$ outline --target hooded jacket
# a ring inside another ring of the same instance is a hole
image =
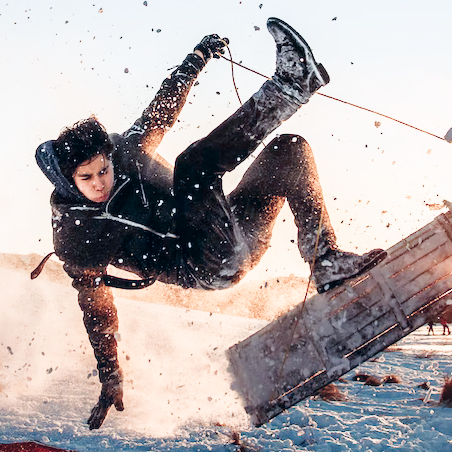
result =
[[[110,134],[114,147],[112,156],[115,178],[113,193],[107,202],[101,204],[92,202],[83,196],[72,181],[67,180],[60,170],[53,146],[53,141],[44,142],[36,151],[37,164],[56,188],[51,197],[53,237],[55,253],[65,264],[65,269],[71,277],[76,277],[86,269],[95,270],[104,275],[109,264],[127,270],[152,281],[161,276],[164,281],[189,287],[195,284],[182,272],[180,250],[175,230],[174,218],[176,213],[173,189],[173,173],[169,164],[155,152],[165,134],[175,122],[184,104],[189,91],[204,64],[201,58],[194,54],[189,54],[182,64],[164,81],[155,98],[137,121],[124,134]]]
[[[98,363],[99,379],[103,383],[119,377],[121,373],[117,357],[115,333],[118,329],[118,320],[111,290],[105,283],[108,279],[106,273],[107,266],[111,265],[130,271],[147,280],[139,282],[136,286],[147,285],[158,279],[187,287],[195,286],[196,282],[185,269],[178,240],[174,232],[175,228],[174,219],[176,211],[173,189],[173,169],[156,151],[164,135],[174,124],[186,100],[190,89],[205,63],[197,54],[189,54],[182,63],[162,84],[154,99],[130,128],[122,134],[110,134],[114,147],[112,156],[115,178],[113,193],[109,200],[101,204],[92,202],[82,195],[73,182],[66,179],[59,168],[52,141],[48,141],[39,146],[36,152],[36,159],[40,168],[55,187],[51,197],[53,238],[56,255],[64,262],[64,269],[73,279],[73,286],[79,291],[78,300],[84,316],[84,323]]]

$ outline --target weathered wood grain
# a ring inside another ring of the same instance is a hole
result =
[[[291,406],[304,399],[421,326],[432,316],[441,313],[452,301],[452,214],[447,212],[389,249],[387,259],[365,274],[344,284],[332,291],[312,297],[303,304],[299,305],[244,341],[229,348],[228,355],[235,380],[235,388],[244,400],[247,411],[256,425],[261,425]]]

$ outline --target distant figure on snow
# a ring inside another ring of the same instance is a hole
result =
[[[443,335],[445,335],[447,329],[447,334],[450,335],[450,330],[448,326],[448,324],[446,318],[442,315],[441,314],[440,321],[440,322],[443,327]]]
[[[429,336],[431,331],[432,333],[432,335],[434,335],[434,331],[433,328],[434,324],[434,320],[432,317],[428,322],[428,334]]]
[[[112,404],[123,411],[123,375],[118,359],[115,335],[118,330],[118,319],[110,286],[125,288],[144,287],[156,281],[199,289],[221,289],[231,287],[257,264],[269,246],[274,222],[285,201],[289,202],[298,230],[298,245],[302,258],[311,265],[312,277],[319,292],[324,292],[365,271],[383,259],[386,254],[381,250],[374,250],[362,256],[340,250],[326,210],[312,152],[307,142],[299,135],[281,135],[271,141],[251,165],[236,188],[227,197],[222,191],[222,177],[243,162],[273,130],[290,117],[320,88],[329,82],[329,76],[321,64],[317,64],[308,45],[298,33],[280,19],[269,18],[267,26],[276,43],[276,73],[242,107],[207,136],[194,143],[177,157],[174,170],[156,151],[164,135],[174,124],[199,73],[212,57],[219,57],[228,41],[216,35],[206,36],[162,84],[154,99],[130,128],[122,134],[108,134],[94,116],[62,131],[58,138],[42,144],[36,151],[38,165],[55,187],[51,200],[55,252],[64,263],[65,271],[73,278],[85,324],[97,361],[102,391],[88,421],[90,429],[100,428]],[[106,274],[108,264],[132,272],[144,279],[139,281],[114,278]]]

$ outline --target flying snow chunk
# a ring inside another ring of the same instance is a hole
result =
[[[452,141],[452,128],[450,128],[446,134],[444,138],[447,142],[451,143]]]

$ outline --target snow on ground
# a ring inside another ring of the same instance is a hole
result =
[[[125,412],[111,410],[103,427],[97,431],[90,431],[85,423],[91,408],[96,402],[100,391],[93,358],[73,289],[44,280],[29,281],[25,274],[0,268],[1,299],[0,308],[0,443],[31,440],[78,451],[120,450],[211,451],[257,450],[270,451],[314,450],[319,451],[384,451],[394,449],[402,451],[452,451],[452,409],[437,405],[444,378],[451,375],[452,336],[441,336],[441,327],[436,325],[436,336],[427,336],[427,328],[423,327],[357,370],[379,376],[397,374],[403,383],[372,387],[351,380],[355,370],[345,376],[346,382],[336,384],[346,397],[345,401],[328,402],[317,398],[307,399],[260,428],[250,427],[238,396],[230,388],[231,380],[223,352],[236,342],[245,338],[264,325],[262,321],[124,299],[117,300],[120,322],[119,352],[125,375]],[[428,392],[417,385],[429,381],[432,389],[429,402]]]

